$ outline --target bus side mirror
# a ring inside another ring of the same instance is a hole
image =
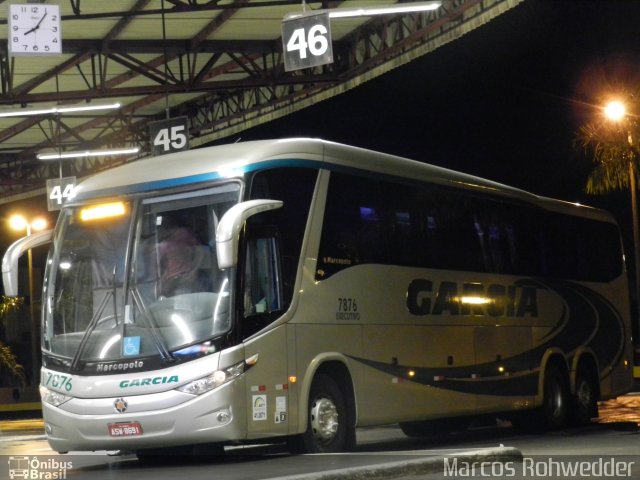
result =
[[[14,242],[7,250],[2,260],[2,277],[5,295],[9,297],[14,297],[18,295],[18,263],[19,259],[24,252],[28,250],[51,242],[53,237],[53,230],[47,230],[26,236]]]
[[[259,213],[280,208],[283,206],[283,202],[278,200],[259,199],[243,202],[235,205],[228,210],[221,219],[216,230],[216,249],[218,264],[218,268],[223,269],[237,265],[238,259],[238,252],[239,236],[246,220],[251,217]]]

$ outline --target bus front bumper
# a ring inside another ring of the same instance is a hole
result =
[[[202,395],[194,396],[173,390],[159,394],[129,396],[113,398],[85,399],[76,398],[57,407],[43,403],[43,415],[48,442],[53,450],[58,452],[112,450],[133,450],[241,440],[246,437],[246,412],[242,382],[231,382]]]

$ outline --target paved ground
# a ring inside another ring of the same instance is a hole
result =
[[[32,459],[54,459],[53,470],[68,461],[72,467],[69,478],[95,480],[113,479],[124,480],[154,480],[180,478],[211,480],[213,473],[216,480],[303,479],[310,480],[379,479],[398,478],[407,479],[483,478],[482,472],[469,472],[458,467],[480,462],[503,469],[507,466],[514,469],[515,475],[501,475],[506,478],[530,478],[536,470],[523,470],[523,460],[536,468],[548,468],[546,461],[551,456],[564,459],[584,457],[586,462],[603,461],[610,457],[623,466],[625,460],[638,463],[624,478],[640,479],[640,393],[601,403],[598,423],[586,428],[555,432],[545,435],[528,435],[503,425],[451,435],[416,440],[407,438],[397,427],[358,430],[358,449],[350,454],[292,456],[281,446],[228,448],[225,457],[203,457],[194,462],[140,463],[133,455],[111,455],[103,453],[57,456],[49,449],[44,436],[42,419],[6,418],[0,421],[0,459],[0,478],[8,478],[9,459],[19,457]],[[444,459],[457,459],[457,471],[444,472]],[[38,468],[51,476],[57,472],[45,470],[51,465]],[[542,475],[551,478],[568,478],[562,476]]]

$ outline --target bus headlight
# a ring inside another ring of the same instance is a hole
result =
[[[47,403],[56,407],[66,402],[72,398],[72,397],[63,394],[49,389],[43,386],[40,386],[39,390],[43,402]]]
[[[250,359],[231,366],[226,369],[218,370],[204,377],[197,379],[178,388],[176,390],[186,393],[196,395],[200,395],[216,388],[238,377],[254,364],[255,364],[255,360],[250,363]]]

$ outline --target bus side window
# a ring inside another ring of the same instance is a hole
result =
[[[300,261],[300,255],[312,198],[318,173],[316,169],[294,168],[279,168],[261,171],[256,173],[251,182],[249,199],[271,199],[283,201],[283,208],[261,214],[251,218],[249,223],[255,226],[262,225],[271,225],[278,233],[277,240],[281,264],[281,280],[283,295],[283,311],[291,303]]]
[[[265,326],[272,320],[272,313],[281,312],[284,308],[281,267],[278,236],[275,227],[261,227],[258,234],[248,234],[246,253],[244,261],[244,274],[243,283],[244,297],[243,302],[244,318],[251,321],[245,324],[242,332],[245,337]]]

